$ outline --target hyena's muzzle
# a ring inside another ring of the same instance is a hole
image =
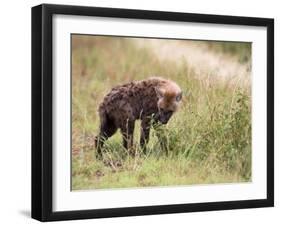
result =
[[[157,118],[159,122],[163,124],[167,124],[169,120],[173,114],[174,113],[173,111],[169,111],[168,109],[168,111],[161,109],[160,109],[158,113],[158,118]]]

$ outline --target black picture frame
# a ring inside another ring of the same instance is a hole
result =
[[[268,207],[274,206],[274,19],[230,16],[182,13],[125,9],[58,5],[43,4],[32,8],[32,218],[42,221],[71,220],[78,219],[116,217],[142,215],[203,211],[237,209],[247,208]],[[171,21],[235,25],[259,26],[267,28],[267,199],[233,201],[184,204],[172,204],[168,205],[102,209],[84,210],[79,210],[56,212],[52,211],[52,202],[53,198],[52,193],[52,129],[53,117],[52,119],[53,104],[52,97],[53,99],[52,89],[53,85],[52,72],[52,19],[54,14],[120,18]]]

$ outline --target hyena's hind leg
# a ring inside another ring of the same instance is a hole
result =
[[[95,139],[95,145],[97,154],[96,157],[99,158],[103,155],[102,154],[101,150],[103,146],[105,141],[114,134],[117,130],[117,128],[114,122],[108,118],[107,114],[103,112],[100,112],[100,129],[99,134]]]

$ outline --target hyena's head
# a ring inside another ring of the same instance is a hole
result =
[[[155,88],[157,94],[158,100],[157,104],[158,110],[158,115],[157,119],[163,124],[167,124],[174,112],[176,112],[179,106],[180,102],[182,98],[182,92],[179,86],[175,83],[171,81],[166,81],[166,82]]]

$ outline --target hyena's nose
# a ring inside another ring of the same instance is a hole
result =
[[[169,120],[170,119],[163,118],[159,120],[161,121],[160,122],[163,124],[167,124]]]

